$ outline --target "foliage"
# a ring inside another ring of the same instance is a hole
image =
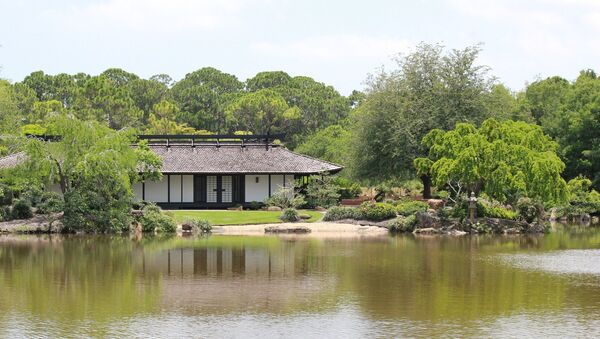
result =
[[[321,176],[315,175],[310,177],[309,182],[306,188],[306,203],[311,207],[316,207],[318,206],[327,208],[338,204],[340,197],[337,185],[335,185],[334,180],[331,176]]]
[[[415,229],[417,222],[416,215],[410,215],[405,217],[401,216],[388,222],[387,226],[390,232],[411,232]]]
[[[354,182],[349,179],[342,177],[336,176],[333,182],[338,188],[338,193],[341,199],[350,199],[358,197],[362,192],[362,188],[358,183]]]
[[[248,206],[249,209],[252,210],[259,210],[261,207],[261,203],[257,201],[251,201]]]
[[[282,213],[279,217],[279,219],[285,222],[294,222],[299,220],[299,216],[298,211],[294,208],[285,208],[282,212]]]
[[[333,221],[347,219],[361,220],[365,218],[360,208],[349,207],[331,206],[327,211],[323,219],[325,221]]]
[[[516,207],[519,218],[529,223],[539,220],[542,216],[544,212],[543,205],[530,198],[523,197],[519,199],[516,204]]]
[[[397,214],[404,216],[408,216],[413,215],[418,212],[426,212],[429,206],[426,202],[410,200],[411,201],[405,201],[399,202],[396,206],[396,210]]]
[[[64,200],[61,194],[56,192],[43,192],[40,197],[40,201],[37,204],[37,214],[45,214],[56,213],[64,211]]]
[[[568,207],[566,210],[566,215],[573,216],[580,216],[586,214],[596,214],[600,213],[600,193],[591,188],[592,184],[591,180],[583,177],[576,177],[568,182],[569,198]]]
[[[275,206],[279,207],[283,209],[290,208],[298,208],[305,204],[304,197],[300,194],[296,193],[296,189],[293,187],[280,187],[275,193],[265,200],[265,204],[268,206]]]
[[[351,132],[345,127],[341,125],[333,125],[317,131],[307,137],[295,150],[297,152],[345,166],[350,165],[351,161],[349,147],[351,143]]]
[[[14,197],[14,193],[12,188],[11,186],[5,183],[0,183],[0,206],[6,206],[12,204],[13,199]]]
[[[462,194],[473,191],[477,194],[484,192],[500,202],[515,202],[519,197],[528,196],[549,203],[560,203],[566,199],[566,182],[562,179],[561,174],[565,166],[555,152],[557,145],[543,133],[540,127],[523,122],[505,121],[501,122],[488,118],[479,129],[470,124],[458,124],[454,130],[446,132],[438,129],[433,130],[424,137],[423,142],[429,149],[430,167],[428,171],[435,185],[441,188],[447,187],[451,192],[454,200]],[[414,163],[421,167],[419,171],[424,171],[422,164],[427,161],[417,158]]]
[[[503,219],[514,220],[517,218],[517,212],[514,211],[503,206],[497,202],[493,201],[491,202],[485,199],[480,198],[477,202],[478,211],[478,215],[482,217],[497,218]]]
[[[149,232],[174,233],[177,226],[174,219],[168,215],[164,214],[161,209],[156,204],[150,204],[145,206],[143,210],[143,214],[140,219],[141,226],[143,232]]]
[[[396,211],[394,206],[390,204],[386,203],[373,203],[365,202],[359,207],[365,219],[373,221],[380,221],[392,218],[396,216]]]
[[[29,219],[29,218],[33,217],[33,213],[30,203],[24,200],[18,199],[16,200],[15,200],[12,207],[11,212],[12,219]]]
[[[397,68],[389,72],[384,71],[369,78],[366,97],[353,114],[355,121],[352,131],[353,139],[357,141],[353,143],[352,158],[356,161],[352,167],[355,176],[382,179],[393,177],[414,177],[413,159],[426,154],[426,148],[421,143],[422,138],[433,128],[448,130],[452,128],[459,122],[469,122],[478,124],[493,114],[487,103],[493,82],[493,77],[489,76],[487,67],[476,65],[480,50],[478,46],[472,46],[464,49],[445,52],[443,46],[423,44],[418,45],[414,52],[397,58]]]
[[[183,224],[191,225],[195,233],[203,234],[207,234],[212,232],[212,226],[210,222],[208,220],[204,219],[194,219],[190,220],[186,220]]]

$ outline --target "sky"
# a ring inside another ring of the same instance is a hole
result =
[[[245,80],[260,71],[283,70],[292,75],[305,75],[333,86],[345,96],[355,89],[362,90],[368,74],[382,67],[394,69],[393,56],[409,53],[419,42],[440,43],[449,49],[481,44],[483,49],[478,63],[491,67],[491,74],[515,91],[523,89],[527,82],[556,75],[573,81],[581,70],[590,68],[600,72],[600,0],[410,0],[373,0],[363,1],[341,0],[134,0],[0,0],[0,77],[18,82],[33,71],[42,70],[48,74],[84,72],[95,75],[110,67],[119,67],[146,78],[164,72],[177,80],[202,67],[211,66]]]

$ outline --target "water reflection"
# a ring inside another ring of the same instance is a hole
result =
[[[44,236],[0,236],[0,336],[72,335],[113,336],[197,336],[200,332],[210,336],[330,336],[333,331],[351,336],[494,336],[510,334],[535,335],[542,327],[551,333],[591,334],[600,320],[600,280],[594,275],[600,273],[600,230],[596,228],[558,228],[554,234],[531,236],[415,237],[411,235],[383,238],[335,239],[223,236],[204,238],[144,238],[72,236],[68,237]],[[541,327],[537,319],[549,320]]]

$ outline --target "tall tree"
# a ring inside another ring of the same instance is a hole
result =
[[[426,149],[421,143],[421,139],[433,128],[448,130],[460,122],[480,123],[491,114],[487,102],[494,80],[488,73],[488,67],[478,65],[476,61],[480,50],[477,46],[468,47],[462,50],[454,50],[445,53],[441,45],[420,44],[413,53],[397,58],[397,69],[389,72],[383,71],[369,78],[365,99],[355,112],[356,122],[353,132],[353,140],[361,140],[354,143],[355,175],[364,178],[382,179],[392,177],[405,177],[414,175],[413,159],[426,153]]]
[[[170,92],[173,98],[181,110],[178,117],[178,122],[187,124],[195,128],[211,130],[217,132],[227,132],[229,128],[225,115],[225,107],[243,90],[243,83],[238,80],[235,76],[222,72],[214,68],[206,67],[186,75],[184,79],[174,84]]]

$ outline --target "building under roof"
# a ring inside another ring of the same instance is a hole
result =
[[[153,181],[134,183],[132,188],[138,200],[157,203],[164,208],[222,208],[249,204],[253,202],[262,202],[280,189],[293,186],[295,180],[315,174],[327,174],[339,172],[343,167],[335,164],[292,152],[284,147],[273,142],[273,137],[265,136],[226,136],[222,135],[206,136],[155,136],[139,136],[148,141],[150,148],[164,160],[161,170],[163,177],[161,181]],[[12,168],[25,159],[23,152],[0,158],[0,168]]]

